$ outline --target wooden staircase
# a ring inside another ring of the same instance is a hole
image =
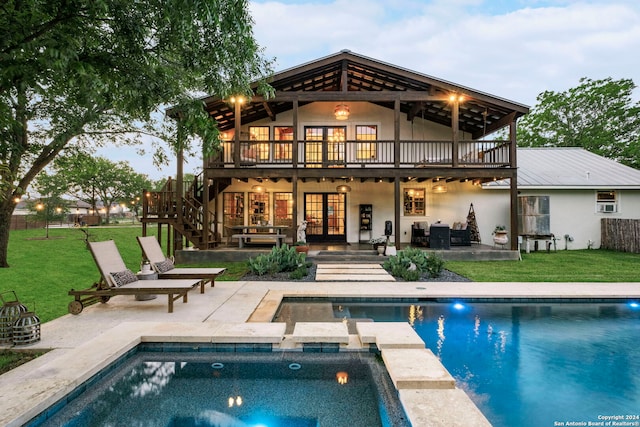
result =
[[[218,241],[215,236],[220,233],[206,233],[206,227],[210,224],[214,224],[215,213],[210,211],[205,219],[203,204],[205,189],[203,175],[199,173],[191,183],[185,183],[180,203],[177,188],[177,181],[169,178],[160,191],[153,191],[145,193],[141,221],[145,231],[148,224],[157,224],[160,229],[164,224],[174,231],[174,241],[181,237],[187,241],[194,247],[201,249],[207,249],[215,247]],[[230,185],[230,180],[220,180],[217,184],[218,192]],[[207,203],[213,198],[215,194],[211,191],[206,199]],[[175,236],[176,232],[180,236]]]

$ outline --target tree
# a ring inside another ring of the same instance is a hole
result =
[[[519,147],[582,147],[587,150],[635,168],[640,168],[640,102],[632,103],[632,93],[635,88],[633,81],[628,79],[615,80],[608,78],[601,80],[582,78],[579,85],[564,92],[545,91],[537,97],[538,104],[519,122],[517,138]]]
[[[0,267],[7,267],[7,251],[11,216],[15,206],[13,200],[23,194],[36,176],[64,150],[114,143],[114,135],[126,136],[125,142],[136,142],[140,135],[140,125],[151,122],[152,113],[162,105],[178,105],[175,112],[181,124],[178,128],[182,135],[199,135],[207,151],[217,143],[217,130],[197,99],[198,94],[250,94],[251,81],[264,82],[271,69],[270,61],[265,60],[253,36],[247,0],[141,0],[133,2],[129,0],[8,0],[0,5]],[[174,149],[187,149],[190,139],[173,139]],[[260,83],[258,91],[267,96],[271,93],[266,83]]]
[[[83,153],[79,153],[73,156],[62,156],[57,158],[52,165],[56,175],[50,176],[49,180],[55,182],[66,189],[66,193],[77,199],[90,203],[94,212],[98,211],[97,200],[101,201],[105,214],[106,223],[110,223],[110,210],[113,205],[128,202],[133,198],[141,195],[144,189],[151,188],[152,184],[146,175],[136,173],[127,162],[114,162],[102,157],[94,157]]]

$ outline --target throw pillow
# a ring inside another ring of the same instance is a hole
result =
[[[110,273],[117,287],[123,286],[123,285],[134,282],[138,280],[134,273],[131,270],[127,269],[119,272],[114,272]]]
[[[168,271],[174,268],[174,266],[173,262],[169,259],[165,259],[164,261],[156,263],[155,264],[156,269],[158,273],[163,273]]]

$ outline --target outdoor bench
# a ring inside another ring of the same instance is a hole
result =
[[[245,243],[247,243],[252,239],[264,240],[265,239],[274,240],[277,247],[280,247],[284,241],[287,236],[283,234],[259,233],[251,233],[249,234],[233,234],[232,237],[234,239],[238,239],[239,243],[239,248],[243,248]]]

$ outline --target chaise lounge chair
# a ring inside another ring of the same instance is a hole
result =
[[[98,302],[106,303],[112,296],[121,295],[147,295],[166,294],[168,298],[168,312],[172,314],[174,301],[182,297],[183,303],[187,303],[187,293],[201,282],[202,278],[197,278],[174,280],[138,280],[131,270],[128,270],[113,240],[88,243],[91,253],[101,274],[101,280],[89,288],[82,290],[70,290],[69,295],[74,296],[75,300],[69,303],[68,307],[70,314],[79,314],[85,306]]]
[[[158,241],[155,236],[147,236],[145,237],[137,237],[145,258],[149,260],[154,271],[157,272],[160,279],[186,279],[199,278],[202,280],[200,290],[204,294],[205,283],[209,281],[214,288],[216,278],[220,275],[225,272],[226,268],[199,268],[197,267],[175,268],[172,260],[166,258]]]

